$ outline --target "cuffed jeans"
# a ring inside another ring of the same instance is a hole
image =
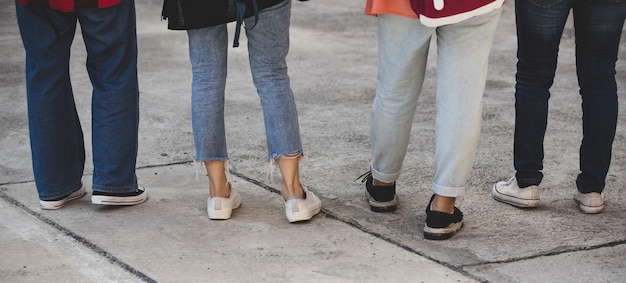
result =
[[[296,107],[287,71],[286,58],[289,48],[289,30],[291,10],[291,1],[287,0],[277,5],[260,11],[258,22],[255,27],[246,31],[248,42],[249,60],[254,83],[261,101],[263,111],[269,155],[268,161],[289,154],[302,153],[302,149]],[[192,124],[197,161],[228,160],[224,118],[224,106],[227,63],[228,38],[226,24],[200,29],[188,30],[189,50],[193,76],[192,83]],[[244,20],[247,26],[254,25],[254,16]]]
[[[84,170],[85,156],[83,134],[77,113],[69,73],[70,48],[74,37],[77,20],[80,24],[87,52],[87,70],[93,86],[92,103],[92,139],[94,171],[92,190],[107,192],[128,192],[137,190],[135,171],[138,143],[138,102],[137,55],[134,0],[123,0],[121,4],[107,8],[83,10],[75,13],[64,13],[43,9],[30,9],[16,3],[16,14],[26,54],[26,87],[32,160],[36,186],[41,200],[51,200],[66,196],[81,187],[81,178]]]
[[[378,15],[379,60],[377,89],[370,120],[373,157],[370,166],[373,178],[388,183],[394,182],[398,179],[407,150],[414,116],[426,73],[426,65],[431,37],[436,32],[437,46],[436,136],[435,163],[435,173],[432,189],[438,195],[456,197],[463,195],[465,191],[465,185],[473,164],[478,143],[482,111],[482,99],[487,75],[488,57],[501,10],[501,9],[455,24],[432,28],[423,25],[417,20],[389,14]]]
[[[516,80],[515,105],[516,112],[514,140],[514,165],[519,186],[539,185],[542,179],[544,151],[543,144],[547,124],[549,92],[553,82],[557,65],[558,49],[566,21],[571,9],[573,12],[576,47],[576,67],[582,101],[583,121],[583,137],[580,149],[580,172],[576,182],[578,190],[583,193],[603,191],[611,157],[612,145],[616,130],[618,103],[615,66],[623,26],[626,15],[626,3],[622,0],[515,0],[518,43],[518,58]]]

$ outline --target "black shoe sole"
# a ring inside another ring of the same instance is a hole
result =
[[[376,212],[393,212],[397,210],[397,205],[384,207],[374,206],[370,205],[370,207],[371,211]]]
[[[452,231],[444,233],[431,232],[427,232],[425,229],[423,233],[425,239],[432,240],[445,240],[449,239],[464,226],[462,221],[459,228],[455,229]],[[455,224],[450,224],[453,225]]]

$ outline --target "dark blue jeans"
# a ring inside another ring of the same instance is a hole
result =
[[[515,0],[518,43],[518,58],[516,80],[515,106],[516,110],[514,146],[514,163],[518,184],[522,187],[541,183],[544,154],[543,143],[547,123],[549,90],[552,85],[557,65],[558,48],[566,20],[571,10],[573,14],[575,32],[577,76],[582,99],[583,123],[583,138],[580,150],[580,172],[576,182],[578,190],[583,193],[603,191],[611,157],[612,146],[616,128],[618,105],[615,65],[626,12],[626,2],[622,0]]]
[[[136,25],[134,0],[123,0],[121,4],[109,8],[84,10],[74,13],[65,13],[44,9],[30,9],[16,3],[16,14],[26,54],[26,87],[32,160],[36,186],[41,200],[50,200],[65,196],[80,187],[85,163],[85,154],[83,134],[75,105],[69,71],[70,49],[75,33],[76,25],[79,21],[87,53],[86,67],[93,87],[92,100],[92,140],[94,169],[92,190],[107,192],[129,192],[137,189],[135,170],[138,145],[139,97],[137,71]]]

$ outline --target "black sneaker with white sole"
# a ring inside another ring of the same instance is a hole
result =
[[[81,198],[86,194],[85,189],[83,185],[81,185],[81,187],[73,192],[66,196],[51,200],[40,200],[40,207],[43,209],[47,210],[51,210],[58,209],[64,206],[67,202]]]
[[[125,206],[136,205],[144,202],[148,199],[148,195],[145,189],[138,188],[135,192],[117,193],[105,192],[97,191],[93,191],[91,198],[93,204],[107,205],[118,206]]]
[[[378,212],[394,212],[397,208],[396,187],[395,183],[389,186],[377,186],[373,184],[373,178],[371,172],[367,172],[356,179],[361,179],[366,185],[366,194],[371,211]]]
[[[423,233],[425,239],[434,240],[445,240],[451,238],[456,232],[462,228],[463,224],[463,214],[456,206],[452,214],[431,210],[431,205],[435,195],[433,195],[430,200],[426,209],[426,222]]]

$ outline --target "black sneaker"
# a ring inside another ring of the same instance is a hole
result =
[[[373,178],[370,170],[368,172],[360,176],[357,180],[360,179],[366,183],[366,194],[371,210],[375,212],[394,212],[397,208],[397,201],[395,192],[396,188],[395,184],[388,186],[375,186],[373,183]]]
[[[73,192],[66,196],[51,200],[40,200],[40,207],[43,209],[47,210],[51,210],[58,209],[64,206],[67,202],[81,198],[86,194],[85,189],[83,185],[81,185],[81,187]]]
[[[433,195],[430,200],[426,209],[426,223],[424,229],[424,238],[431,240],[445,240],[451,238],[456,232],[462,228],[463,224],[463,214],[456,206],[452,214],[436,211],[432,211],[430,208],[435,195]]]
[[[134,192],[122,193],[113,193],[107,192],[93,191],[92,195],[91,200],[93,204],[110,205],[122,206],[129,205],[134,205],[139,204],[144,202],[148,199],[148,195],[145,189],[138,189]]]

